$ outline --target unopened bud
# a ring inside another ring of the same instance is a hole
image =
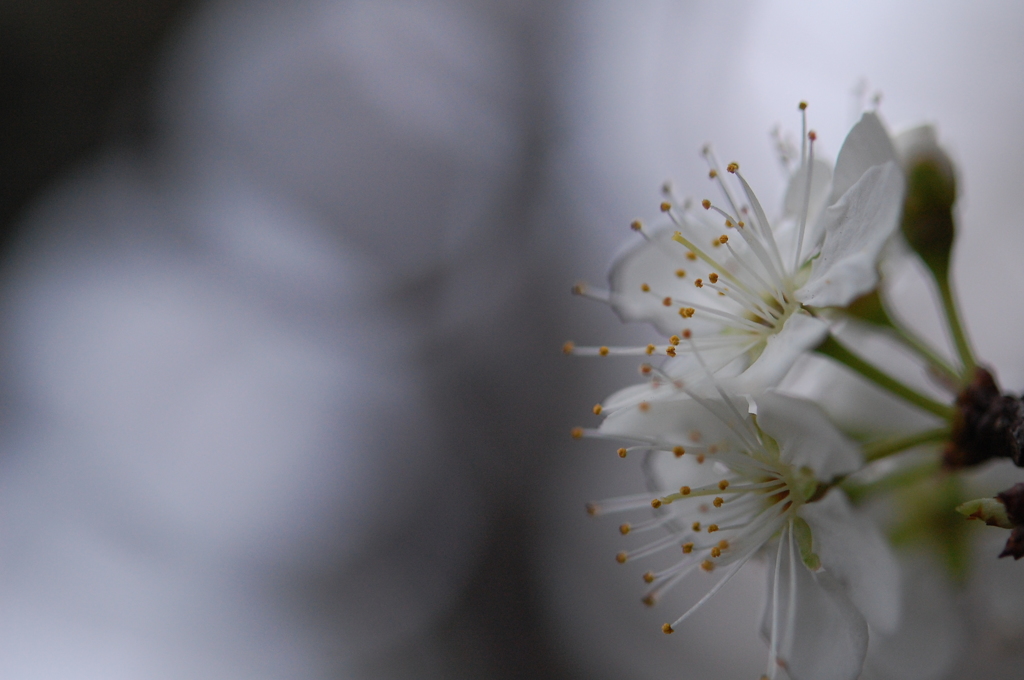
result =
[[[995,526],[1006,529],[1012,529],[1016,526],[1010,521],[1005,504],[997,498],[984,498],[968,501],[956,507],[956,511],[970,519],[982,520],[986,525]]]
[[[966,502],[957,507],[957,511],[971,519],[979,519],[989,525],[1012,530],[1003,550],[999,557],[1013,556],[1016,561],[1024,556],[1024,483],[1018,483],[1009,489],[998,494],[993,498],[978,499]]]
[[[934,129],[930,126],[922,126],[901,134],[896,141],[907,178],[907,185],[902,224],[902,231],[910,247],[919,254],[936,276],[946,277],[955,232],[955,227],[952,209],[957,197],[956,174],[951,160],[937,142]]]

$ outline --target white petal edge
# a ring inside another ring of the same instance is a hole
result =
[[[863,458],[858,447],[839,432],[822,409],[811,401],[773,392],[768,392],[752,397],[756,405],[758,426],[777,441],[780,447],[782,460],[795,467],[809,467],[820,481],[828,481],[837,475],[848,473],[859,469],[863,463]]]
[[[832,205],[850,189],[863,175],[871,167],[892,161],[897,163],[899,158],[887,131],[876,114],[872,112],[867,112],[862,115],[861,119],[849,132],[838,155],[828,204]]]
[[[782,380],[803,352],[814,348],[823,340],[828,332],[828,324],[822,320],[802,312],[797,312],[788,318],[779,332],[768,337],[764,349],[755,361],[742,373],[734,378],[726,379],[720,381],[726,390],[739,394],[752,394],[775,386]]]
[[[868,646],[868,627],[863,617],[837,581],[824,570],[812,574],[788,543],[787,530],[782,535],[779,587],[778,645],[780,662],[793,680],[854,680],[859,677]],[[770,646],[775,573],[775,548],[769,551],[768,595],[761,627],[762,636]],[[795,580],[795,594],[793,598],[792,629],[788,627],[791,577]]]
[[[894,161],[870,168],[839,202],[827,209],[824,216],[826,234],[821,253],[813,263],[809,281],[795,293],[798,300],[810,306],[845,306],[877,285],[878,280],[877,261],[882,248],[895,229],[901,213],[905,180],[902,171]]]
[[[835,576],[846,588],[851,599],[861,611],[872,628],[883,633],[892,633],[899,626],[902,600],[902,581],[900,567],[886,540],[873,521],[864,514],[855,511],[841,491],[832,489],[822,500],[804,505],[798,512],[812,529],[813,549],[821,560],[823,568]]]

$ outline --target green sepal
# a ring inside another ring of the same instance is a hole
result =
[[[821,567],[820,559],[817,554],[813,552],[813,538],[811,529],[805,520],[799,517],[795,517],[792,521],[792,530],[797,543],[801,558],[806,567],[813,571],[818,571]]]
[[[882,302],[878,288],[854,300],[845,310],[849,315],[869,323],[895,329],[895,325],[888,314]]]

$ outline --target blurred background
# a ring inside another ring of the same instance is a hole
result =
[[[667,613],[642,608],[639,574],[614,563],[620,537],[613,526],[586,518],[583,502],[639,490],[639,472],[604,445],[569,441],[569,427],[596,423],[589,407],[635,377],[635,365],[562,357],[561,343],[646,342],[652,331],[620,326],[609,310],[567,294],[577,279],[600,284],[633,219],[654,217],[663,180],[700,199],[709,189],[699,148],[710,140],[723,158],[739,160],[771,213],[786,183],[769,133],[800,135],[796,103],[806,99],[823,155],[834,158],[850,125],[875,98],[892,130],[933,122],[962,175],[956,277],[973,342],[1008,390],[1024,389],[1024,366],[1016,340],[1023,331],[1024,241],[1016,199],[1024,172],[1024,44],[1017,36],[1024,10],[1003,2],[685,2],[394,0],[268,2],[8,0],[0,5],[0,222],[0,675],[6,678],[757,678],[766,652],[757,635],[763,574],[747,568],[678,636],[658,632]],[[1024,595],[1016,565],[988,560],[973,579],[954,587],[927,557],[916,556],[911,608],[934,604],[927,640],[904,643],[935,663],[869,670],[873,677],[1013,677],[1022,655]],[[900,307],[911,323],[942,335],[927,290],[910,289]],[[707,588],[693,581],[668,610]]]

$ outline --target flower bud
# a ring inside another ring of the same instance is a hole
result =
[[[1011,529],[1016,526],[1010,521],[1005,504],[999,498],[984,498],[968,501],[956,507],[956,511],[970,519],[982,520],[986,525],[995,526],[1006,529]]]
[[[919,254],[936,276],[946,277],[955,230],[952,208],[956,200],[957,190],[954,166],[945,151],[938,145],[934,129],[930,126],[922,126],[900,134],[896,142],[907,178],[907,186],[902,224],[902,231],[910,247]]]
[[[978,499],[966,502],[957,507],[957,511],[971,519],[980,519],[988,525],[1012,530],[1004,548],[999,557],[1012,556],[1017,560],[1024,556],[1024,483],[1018,483],[1009,489],[998,494],[993,498]]]

